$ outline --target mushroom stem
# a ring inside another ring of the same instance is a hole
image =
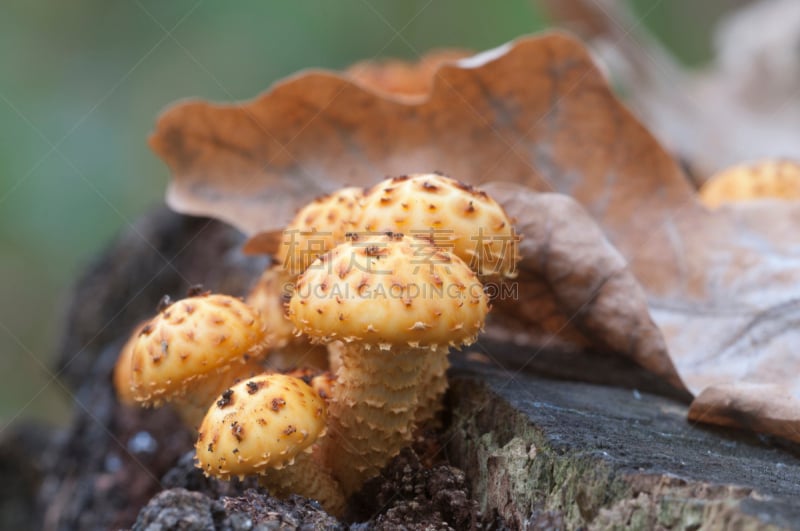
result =
[[[360,343],[348,343],[340,347],[341,363],[329,408],[329,434],[324,442],[325,460],[347,495],[352,494],[368,479],[378,474],[383,467],[411,441],[417,408],[420,378],[430,356],[442,357],[447,355],[447,347],[422,348],[396,347],[367,356],[364,350],[376,350]]]
[[[426,364],[420,377],[421,381],[419,388],[418,402],[414,417],[416,426],[417,427],[421,426],[433,419],[442,407],[442,399],[445,392],[448,387],[448,382],[446,372],[450,365],[447,353],[445,355],[437,356],[429,356],[426,360]]]
[[[342,518],[346,505],[346,501],[341,487],[334,477],[326,470],[309,453],[301,453],[296,456],[293,464],[288,465],[280,469],[272,469],[265,472],[259,479],[259,484],[268,489],[271,494],[280,498],[284,498],[296,494],[318,501],[328,513],[338,518]]]

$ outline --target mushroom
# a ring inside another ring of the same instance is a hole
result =
[[[322,371],[305,368],[303,369],[296,369],[282,373],[290,376],[299,378],[312,387],[319,395],[323,399],[327,402],[332,395],[332,388],[335,383],[335,375],[328,371]]]
[[[265,327],[265,342],[271,348],[279,349],[285,347],[294,336],[293,332],[294,328],[292,324],[285,315],[285,304],[289,301],[293,288],[293,277],[280,266],[273,266],[266,269],[259,278],[257,282],[245,299],[246,304],[259,311]]]
[[[116,395],[120,403],[125,405],[132,406],[138,404],[133,395],[132,384],[132,353],[138,337],[142,330],[147,325],[147,321],[143,321],[138,324],[124,344],[117,359],[112,376],[112,380]]]
[[[800,162],[789,160],[765,160],[737,165],[719,172],[710,178],[698,191],[700,200],[706,207],[714,209],[729,203],[764,198],[793,199],[800,199]]]
[[[328,371],[316,375],[311,378],[310,384],[314,390],[318,393],[321,398],[327,402],[330,400],[333,395],[333,390],[336,380],[335,375]]]
[[[302,273],[315,258],[345,240],[345,234],[352,230],[353,224],[360,211],[359,202],[363,195],[362,188],[351,187],[342,189],[329,195],[320,197],[299,210],[292,221],[284,231],[282,241],[276,257],[293,278]]]
[[[136,336],[131,353],[131,396],[138,403],[157,407],[166,402],[201,403],[210,404],[220,385],[224,384],[224,374],[236,367],[238,376],[258,368],[247,364],[263,355],[264,326],[257,312],[238,299],[227,295],[205,294],[183,299],[165,306],[158,315],[146,324]]]
[[[364,196],[360,217],[355,224],[355,230],[373,233],[399,232],[415,238],[427,240],[436,247],[442,248],[459,257],[481,276],[515,277],[518,258],[517,246],[520,236],[515,232],[512,221],[500,205],[485,193],[469,185],[437,173],[410,175],[386,179],[372,187]]]
[[[266,370],[261,361],[257,359],[250,359],[244,363],[231,365],[228,370],[216,372],[205,378],[195,381],[191,386],[190,391],[183,395],[174,399],[171,403],[172,407],[178,412],[185,424],[193,428],[198,429],[211,404],[227,389],[239,382],[257,375],[263,374]]]
[[[325,347],[311,344],[306,337],[295,335],[293,325],[286,315],[285,306],[291,297],[294,279],[282,266],[276,265],[266,269],[246,298],[246,303],[259,311],[266,328],[265,342],[271,352],[266,361],[268,367],[280,371],[296,368],[306,367],[323,370],[328,368],[328,353]]]
[[[327,419],[325,402],[310,386],[298,378],[281,374],[263,374],[238,383],[224,392],[208,411],[202,422],[196,445],[197,466],[208,476],[215,476],[226,480],[233,476],[259,475],[261,485],[267,487],[273,495],[284,497],[295,494],[318,500],[329,513],[340,517],[344,509],[345,502],[341,487],[325,468],[311,457],[312,445],[324,434]]]
[[[389,231],[402,233],[427,241],[456,255],[483,277],[508,278],[516,276],[516,265],[520,257],[518,250],[520,235],[515,232],[512,220],[500,205],[483,191],[438,173],[428,173],[389,178],[373,186],[366,194],[362,202],[361,215],[355,225],[355,230],[369,233]],[[423,387],[425,394],[420,400],[416,421],[421,425],[434,417],[441,403],[441,398],[447,387],[446,371],[449,366],[449,359],[431,358],[437,364],[427,367],[423,372],[426,383]],[[424,258],[417,250],[418,260]]]
[[[258,360],[251,359],[243,364],[234,364],[229,370],[215,373],[206,378],[201,379],[192,383],[190,392],[174,399],[171,404],[187,425],[197,429],[212,400],[230,386],[241,380],[264,372],[264,368]],[[138,325],[123,347],[121,351],[113,371],[113,383],[118,399],[122,404],[130,406],[141,405],[135,398],[132,385],[132,358],[134,347],[142,330],[149,322],[145,321]]]
[[[341,362],[330,402],[331,432],[324,449],[325,459],[347,494],[354,492],[366,480],[373,476],[410,441],[423,379],[423,371],[431,357],[447,357],[448,347],[472,344],[483,326],[488,307],[488,299],[475,273],[460,259],[445,251],[400,235],[393,234],[341,244],[315,261],[298,279],[295,292],[289,304],[289,315],[297,328],[318,342],[341,340]],[[431,258],[420,262],[419,249]]]

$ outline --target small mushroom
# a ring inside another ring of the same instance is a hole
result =
[[[245,299],[246,304],[259,311],[265,327],[265,343],[272,349],[284,348],[294,336],[293,332],[294,328],[290,320],[286,317],[285,304],[290,298],[293,291],[293,277],[280,266],[271,266],[264,271]]]
[[[237,383],[244,380],[267,372],[261,360],[251,359],[244,363],[231,365],[227,370],[218,371],[207,377],[197,380],[192,384],[189,392],[175,399],[171,402],[172,407],[177,411],[186,425],[198,429],[209,408],[222,393]]]
[[[428,173],[389,178],[371,187],[362,201],[361,215],[355,225],[355,230],[369,233],[389,231],[402,233],[424,241],[457,255],[482,277],[493,277],[494,281],[516,276],[516,265],[520,257],[518,249],[520,235],[515,232],[512,220],[500,205],[484,192],[474,187],[437,173]],[[449,363],[448,359],[431,358],[432,365],[423,371],[426,382],[417,413],[417,422],[421,424],[433,418],[438,410],[442,396],[447,386],[446,373]],[[418,246],[417,260],[435,261],[440,258],[436,254],[426,257],[422,255],[422,246]]]
[[[147,321],[139,323],[135,328],[133,332],[126,341],[121,350],[114,368],[112,376],[113,385],[118,399],[120,403],[130,406],[138,405],[133,395],[132,384],[132,357],[134,346],[141,331],[147,325]]]
[[[328,401],[332,395],[332,389],[335,382],[335,375],[328,371],[322,371],[306,368],[302,369],[295,369],[287,372],[283,372],[283,374],[301,379],[312,387],[324,400]]]
[[[186,425],[193,428],[197,428],[214,398],[226,389],[241,380],[264,372],[265,368],[258,359],[251,359],[242,364],[233,364],[226,370],[214,372],[207,377],[194,380],[186,393],[171,400],[171,404],[181,417]],[[139,335],[147,322],[143,322],[136,329],[126,343],[121,351],[113,372],[113,381],[117,396],[121,403],[130,406],[147,405],[136,401],[132,385],[132,359],[133,349]]]
[[[261,484],[280,497],[296,494],[318,500],[327,511],[341,517],[345,503],[341,487],[323,466],[311,458],[313,444],[324,434],[327,417],[325,402],[311,387],[299,378],[281,374],[264,374],[243,381],[226,390],[208,411],[201,425],[196,445],[197,465],[206,475],[227,479],[233,476],[259,475]]]
[[[312,377],[310,384],[312,387],[326,402],[330,400],[333,395],[333,390],[336,380],[335,375],[327,371]]]
[[[411,440],[422,385],[426,382],[423,372],[431,357],[447,357],[448,347],[472,344],[483,326],[488,307],[488,299],[475,273],[458,257],[403,236],[390,235],[341,244],[315,262],[298,278],[297,287],[289,305],[291,319],[299,330],[319,342],[342,341],[339,349],[341,360],[330,402],[331,432],[324,447],[325,459],[349,495],[375,474]],[[440,262],[420,263],[417,252],[421,245],[426,252],[439,252],[443,258]]]
[[[163,403],[183,399],[196,391],[201,394],[217,388],[216,383],[206,381],[217,377],[238,365],[244,365],[260,356],[263,352],[264,328],[258,313],[239,299],[225,295],[205,294],[176,301],[162,308],[158,315],[146,324],[137,335],[131,354],[131,394],[134,400],[144,405],[159,406]],[[190,399],[210,403],[212,396],[202,395]]]
[[[789,200],[800,200],[800,162],[789,160],[764,160],[755,162],[737,165],[719,172],[710,178],[698,191],[700,200],[706,207],[714,209],[726,204],[757,199],[770,198]]]
[[[276,257],[293,278],[301,273],[319,256],[345,240],[345,234],[352,230],[353,224],[360,211],[359,202],[363,195],[363,189],[353,187],[342,189],[334,193],[318,198],[298,211],[294,218],[284,231],[282,241]]]
[[[270,353],[266,360],[267,367],[280,371],[306,367],[323,370],[328,368],[328,353],[325,347],[311,344],[306,337],[294,335],[294,326],[286,314],[286,307],[294,288],[294,277],[279,264],[266,269],[246,298],[246,303],[259,311],[266,328],[265,342]]]
[[[428,240],[433,246],[444,249],[459,257],[481,276],[516,277],[516,265],[519,259],[518,246],[520,235],[515,232],[512,221],[500,205],[484,192],[469,185],[437,173],[430,173],[389,178],[375,185],[367,192],[362,201],[361,215],[355,224],[355,230],[373,233],[397,232],[419,239]]]

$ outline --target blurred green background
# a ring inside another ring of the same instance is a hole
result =
[[[123,0],[3,0],[0,13],[0,430],[17,418],[34,417],[62,423],[69,417],[70,397],[53,379],[49,369],[68,287],[81,269],[114,235],[162,198],[169,172],[148,149],[145,140],[161,108],[178,99],[194,96],[223,101],[250,99],[278,79],[306,66],[340,69],[358,60],[386,57],[413,58],[433,47],[458,47],[483,50],[549,25],[534,1],[518,0],[491,3],[478,0],[360,0],[287,2],[283,1]],[[742,1],[634,0],[634,12],[684,63],[701,64],[709,55],[708,26],[721,10]]]

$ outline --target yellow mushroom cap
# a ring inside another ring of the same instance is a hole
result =
[[[294,294],[289,304],[289,315],[298,329],[314,339],[325,342],[337,339],[348,341],[356,340],[388,350],[394,345],[431,346],[459,345],[472,343],[483,326],[488,307],[488,299],[475,273],[460,259],[423,241],[397,235],[387,235],[343,243],[318,259],[299,277]]]
[[[266,330],[265,340],[270,348],[282,348],[293,339],[294,326],[286,315],[285,305],[289,300],[293,287],[292,276],[281,266],[274,266],[265,270],[247,297],[246,303],[259,311]]]
[[[115,390],[120,403],[128,405],[132,405],[136,404],[132,389],[132,354],[139,335],[148,322],[141,322],[135,328],[132,334],[126,341],[121,350],[113,371],[112,379]]]
[[[238,383],[223,393],[210,409],[203,420],[196,445],[197,465],[205,474],[225,478],[263,473],[272,468],[280,468],[291,463],[300,452],[309,451],[312,444],[324,433],[327,417],[326,407],[322,398],[307,384],[300,379],[282,374],[263,374]]]
[[[290,376],[299,378],[312,387],[323,399],[328,400],[333,396],[332,389],[336,379],[335,375],[330,371],[323,371],[307,368],[299,368],[282,373]]]
[[[734,166],[712,176],[699,190],[699,196],[702,203],[710,208],[716,208],[727,203],[764,198],[793,199],[800,199],[800,162],[788,160],[764,160]]]
[[[336,381],[336,377],[330,370],[316,375],[311,380],[310,385],[319,395],[319,396],[325,400],[330,400],[333,396],[333,388]]]
[[[169,401],[184,395],[192,384],[236,363],[243,363],[260,352],[264,338],[264,327],[257,311],[238,299],[227,295],[207,294],[177,301],[163,310],[143,328],[138,337],[132,353],[132,394],[137,401],[157,405],[164,401]]]
[[[359,214],[360,208],[359,202],[363,195],[362,188],[350,187],[316,199],[298,211],[294,218],[284,231],[281,244],[276,257],[293,277],[302,273],[317,256],[331,249],[343,241],[346,233],[351,231],[355,220]]]
[[[480,275],[500,275],[510,277],[516,275],[516,265],[519,259],[518,244],[520,237],[514,230],[513,223],[501,206],[485,193],[466,184],[439,174],[417,174],[387,179],[379,183],[367,192],[362,202],[361,216],[356,224],[356,231],[377,232],[399,232],[417,238],[426,239],[458,256]]]

